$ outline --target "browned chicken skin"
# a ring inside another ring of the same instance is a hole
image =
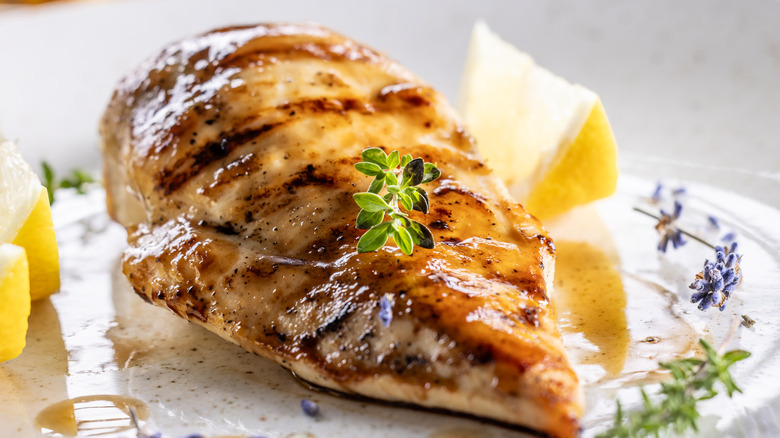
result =
[[[343,392],[471,414],[529,428],[560,438],[578,435],[582,392],[566,357],[549,300],[553,268],[553,245],[540,224],[508,196],[505,188],[474,153],[474,144],[443,97],[408,71],[379,53],[316,25],[271,24],[217,30],[173,44],[121,80],[101,124],[110,214],[129,231],[123,269],[135,291],[147,301],[161,306],[291,370],[312,383]],[[376,252],[357,254],[355,245],[364,231],[354,229],[358,208],[351,195],[367,189],[370,179],[352,168],[367,146],[400,151],[438,164],[443,177],[425,186],[430,196],[430,214],[412,213],[412,218],[430,226],[437,243],[433,250],[418,248],[408,257],[390,243]],[[379,318],[380,300],[387,293],[393,298],[392,321],[386,327]]]

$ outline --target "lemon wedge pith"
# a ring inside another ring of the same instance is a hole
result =
[[[595,93],[579,85],[572,84],[536,64],[533,59],[490,31],[485,22],[476,22],[473,30],[461,87],[459,106],[467,126],[476,139],[478,148],[490,167],[504,180],[513,195],[532,213],[544,219],[560,214],[576,206],[610,195],[615,190],[617,178],[617,147],[601,101]]]
[[[27,329],[27,321],[31,307],[29,273],[27,258],[23,248],[12,244],[1,244],[0,250],[0,362],[17,357],[22,351],[25,345],[25,340]]]
[[[11,243],[25,248],[30,271],[30,293],[33,300],[47,297],[59,289],[60,285],[59,270],[59,255],[49,202],[46,188],[42,186],[37,176],[22,158],[14,144],[8,141],[0,142],[0,207],[5,213],[0,220],[0,244]]]

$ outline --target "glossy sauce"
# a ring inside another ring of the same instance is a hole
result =
[[[605,385],[611,388],[655,382],[667,373],[657,365],[661,362],[697,355],[698,351],[697,339],[705,335],[678,312],[676,295],[655,284],[644,282],[621,270],[619,262],[607,255],[607,249],[603,250],[592,243],[556,240],[557,252],[554,302],[560,329],[570,357],[584,385]],[[661,311],[647,309],[666,309]]]
[[[149,415],[149,409],[145,403],[133,398],[115,395],[93,395],[64,400],[53,404],[43,409],[36,418],[36,428],[46,437],[53,437],[64,436],[73,437],[107,435],[135,429],[131,416],[131,408],[135,410],[138,420],[146,420]]]
[[[580,363],[589,364],[601,364],[610,378],[616,376],[622,371],[630,346],[630,337],[627,329],[626,308],[626,295],[620,275],[606,254],[591,244],[582,242],[557,241],[557,261],[555,279],[556,301],[554,301],[558,315],[559,326],[562,331],[572,333],[581,333],[586,341],[593,345],[594,349],[592,353],[580,358]]]

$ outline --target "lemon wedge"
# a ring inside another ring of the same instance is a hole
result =
[[[0,244],[0,362],[15,358],[21,353],[25,345],[25,340],[31,306],[29,272],[28,263],[25,251],[22,247],[10,244]]]
[[[595,93],[579,85],[572,84],[537,65],[529,55],[520,51],[491,31],[484,22],[478,20],[473,29],[460,91],[459,109],[469,130],[476,138],[478,149],[489,165],[505,182],[513,195],[533,214],[543,219],[559,215],[578,205],[582,205],[614,193],[617,180],[617,146],[601,101]]]
[[[59,256],[47,191],[29,165],[25,162],[13,142],[0,140],[0,211],[5,212],[0,219],[0,244],[12,243],[25,249],[29,263],[30,295],[33,300],[47,297],[59,289],[60,285],[59,270]]]

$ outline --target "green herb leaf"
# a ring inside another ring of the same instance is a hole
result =
[[[43,170],[44,178],[44,185],[47,190],[49,202],[51,205],[54,201],[54,191],[57,189],[54,185],[54,174],[53,170],[49,164],[45,160],[41,164]]]
[[[404,254],[411,255],[415,244],[428,249],[433,248],[435,244],[433,236],[429,229],[419,222],[409,219],[409,214],[414,210],[424,213],[429,211],[430,201],[425,190],[417,186],[422,183],[432,181],[439,177],[440,173],[434,164],[426,163],[420,158],[414,159],[409,153],[401,157],[399,151],[394,151],[387,155],[381,148],[368,148],[361,153],[364,161],[355,165],[356,170],[364,174],[375,177],[370,184],[367,192],[353,194],[353,198],[361,209],[356,220],[356,228],[369,230],[358,240],[358,252],[374,251],[384,245],[391,235]],[[385,216],[389,216],[391,220],[385,222]],[[381,194],[386,187],[387,193]]]
[[[413,203],[412,198],[408,195],[404,193],[399,193],[398,196],[402,206],[408,211],[412,211],[413,209]]]
[[[421,223],[413,220],[407,219],[406,228],[409,232],[414,243],[422,248],[433,249],[435,245],[434,237],[429,229]]]
[[[388,185],[392,185],[397,186],[398,184],[398,180],[397,176],[394,173],[390,172],[386,174],[386,180]]]
[[[382,173],[382,168],[378,165],[373,163],[367,162],[363,162],[355,164],[355,168],[360,172],[366,175],[371,176],[376,176]]]
[[[383,177],[381,176],[383,175],[377,175],[377,176],[371,183],[368,189],[368,192],[372,193],[377,194],[381,191],[384,186],[385,182]]]
[[[404,227],[395,225],[393,227],[394,233],[393,237],[396,244],[401,250],[405,255],[411,255],[413,251],[413,243],[412,238],[410,234]]]
[[[387,161],[387,165],[389,169],[395,169],[400,164],[400,160],[398,151],[393,151],[392,153],[388,155]]]
[[[93,183],[97,182],[88,172],[78,169],[74,169],[69,176],[57,181],[54,170],[47,162],[43,161],[41,164],[43,171],[44,181],[43,185],[46,187],[50,204],[55,201],[55,191],[61,188],[74,188],[78,194],[85,194],[87,185]]]
[[[370,212],[387,211],[391,211],[394,209],[381,197],[374,193],[357,193],[352,196],[356,202],[362,209]]]
[[[383,169],[388,169],[387,156],[383,150],[379,148],[371,148],[365,149],[362,153],[362,157],[365,162],[373,163],[379,165]]]
[[[361,210],[358,215],[356,221],[356,228],[361,229],[370,229],[375,226],[381,223],[386,212],[382,211],[370,212],[365,210]]]
[[[427,193],[422,189],[418,187],[410,187],[405,189],[411,198],[413,202],[413,209],[421,212],[426,215],[429,211],[429,199]]]
[[[420,158],[416,158],[408,163],[403,169],[403,187],[412,186],[416,186],[422,183],[424,175],[424,161]]]
[[[439,178],[441,174],[440,170],[436,166],[435,164],[425,163],[424,168],[424,174],[422,183],[428,183],[433,181]]]
[[[734,350],[728,352],[724,354],[723,358],[724,362],[730,365],[734,363],[745,359],[749,357],[752,353],[742,350]]]
[[[357,246],[357,251],[360,253],[370,252],[375,251],[384,246],[388,239],[389,234],[393,232],[392,223],[390,222],[384,222],[384,223],[374,226],[359,239]]]

